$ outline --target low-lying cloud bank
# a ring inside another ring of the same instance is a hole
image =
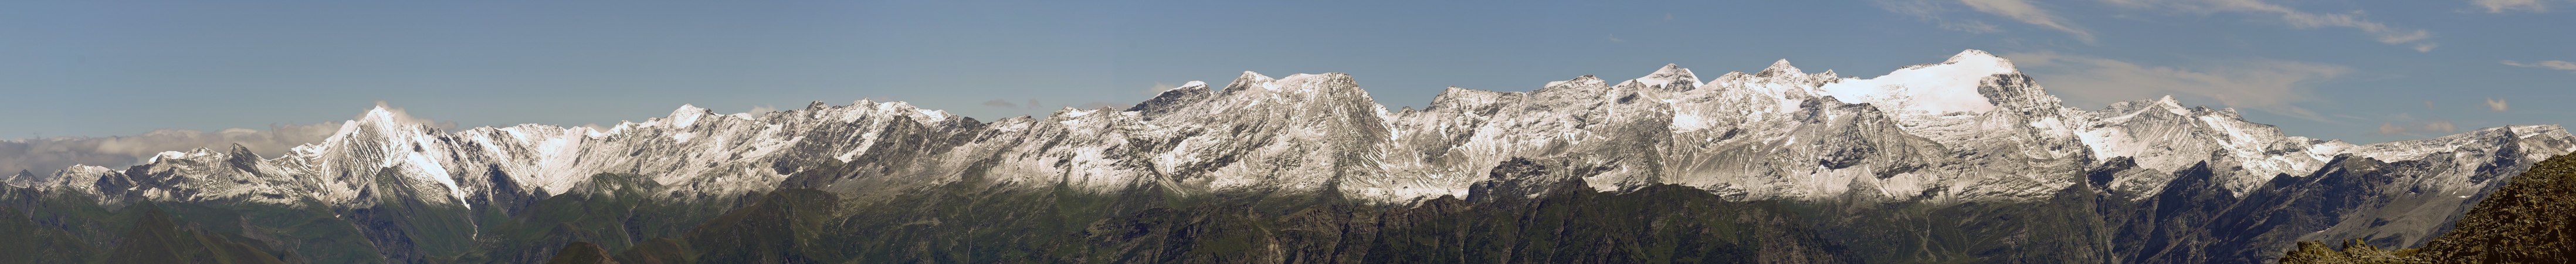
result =
[[[138,135],[102,137],[63,137],[9,140],[0,140],[0,178],[23,171],[43,177],[50,176],[56,171],[77,164],[104,166],[118,168],[139,164],[162,151],[182,151],[198,148],[227,149],[234,144],[240,144],[265,157],[280,156],[294,146],[322,141],[341,128],[339,121],[305,125],[274,125],[265,130],[234,128],[211,132],[192,130],[164,129]]]
[[[64,137],[6,140],[0,140],[0,181],[21,181],[30,179],[14,179],[17,174],[23,171],[38,179],[50,177],[56,172],[74,165],[93,165],[118,169],[141,164],[163,151],[187,151],[199,148],[227,151],[234,144],[242,145],[263,158],[272,158],[284,155],[293,147],[320,142],[338,133],[343,127],[343,122],[323,122],[309,125],[272,125],[267,129],[232,128],[212,132],[176,129],[157,130],[139,135],[98,137]],[[395,122],[427,125],[436,130],[456,129],[457,123],[413,117],[402,108],[388,106],[384,101],[377,101],[376,107],[387,111]]]

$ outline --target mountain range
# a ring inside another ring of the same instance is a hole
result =
[[[2121,102],[2099,109],[2070,108],[2002,57],[1970,49],[1937,63],[1909,66],[1869,79],[1805,72],[1782,60],[1756,72],[1729,72],[1707,80],[1673,64],[1634,79],[1612,80],[1584,75],[1520,93],[1450,87],[1422,109],[1386,109],[1345,73],[1299,74],[1276,78],[1248,72],[1220,86],[1194,80],[1127,108],[1063,109],[1046,116],[985,121],[896,102],[821,103],[776,112],[724,114],[685,105],[664,117],[600,128],[532,124],[444,131],[382,107],[368,111],[322,142],[296,147],[281,157],[262,157],[243,147],[163,152],[143,164],[124,168],[77,166],[48,174],[18,173],[0,191],[0,228],[35,244],[0,244],[0,252],[25,253],[39,262],[111,261],[132,256],[254,262],[538,262],[565,251],[625,262],[1352,262],[1397,261],[1614,262],[1705,260],[1776,263],[1885,262],[2187,263],[2272,261],[2301,241],[2353,241],[2380,247],[2422,247],[2509,179],[2545,159],[2576,150],[2576,136],[2555,125],[2494,127],[2431,139],[2365,144],[2291,136],[2226,109],[2185,106],[2168,97]]]

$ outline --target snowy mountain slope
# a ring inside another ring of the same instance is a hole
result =
[[[2449,194],[2487,188],[2475,161],[2505,158],[2532,159],[2570,152],[2576,140],[2558,126],[2522,126],[2483,130],[2438,139],[2358,145],[2283,135],[2273,127],[2245,121],[2231,109],[2186,108],[2168,98],[2124,102],[2099,110],[2069,109],[2002,58],[1971,49],[1940,63],[1911,66],[1874,78],[1842,78],[1831,72],[1805,73],[1783,60],[1755,73],[1732,72],[1704,81],[1687,69],[1669,65],[1640,78],[1615,81],[1589,76],[1552,82],[1535,91],[1511,93],[1451,87],[1423,109],[1386,110],[1345,74],[1301,74],[1275,78],[1248,72],[1219,88],[1195,81],[1127,109],[1066,109],[1044,117],[1017,117],[986,122],[894,102],[861,102],[758,114],[721,114],[685,105],[664,117],[599,129],[534,125],[438,131],[379,107],[345,124],[337,135],[279,157],[259,157],[241,149],[174,151],[124,171],[83,165],[47,177],[12,177],[10,183],[127,199],[288,203],[306,198],[338,206],[354,206],[378,173],[398,174],[424,193],[445,194],[417,199],[474,206],[472,197],[566,192],[596,173],[637,173],[676,189],[658,198],[697,199],[763,191],[793,185],[865,196],[963,181],[1034,187],[1063,185],[1100,193],[1147,186],[1190,192],[1233,190],[1332,192],[1390,203],[1464,194],[1498,163],[1515,158],[1561,158],[1606,170],[1584,180],[1598,190],[1622,190],[1657,184],[1679,184],[1745,200],[1830,198],[1848,196],[1955,201],[2032,199],[2090,180],[2085,173],[2121,156],[2141,168],[2098,183],[2133,199],[2157,192],[2176,172],[2206,161],[2229,191],[2241,195],[2275,178],[2307,176],[2344,154],[2389,161],[2440,159],[2462,167],[2423,177],[2423,187]],[[812,178],[789,178],[827,163],[859,167]]]

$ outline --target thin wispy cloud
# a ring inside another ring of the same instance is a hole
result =
[[[2485,103],[2489,110],[2493,112],[2506,112],[2510,110],[2509,103],[2503,99],[2493,98],[2488,98]]]
[[[2335,12],[2312,12],[2259,0],[2103,0],[2112,6],[2125,9],[2173,12],[2205,16],[2223,13],[2231,13],[2273,18],[2290,27],[2299,29],[2344,28],[2358,30],[2380,43],[2399,46],[2420,52],[2428,52],[2441,46],[2430,39],[2434,36],[2429,30],[2401,27],[2367,19],[2363,11]],[[1976,33],[1996,33],[2005,31],[1999,27],[1976,19],[1959,17],[1962,9],[2068,34],[2073,38],[2089,43],[2095,43],[2095,34],[2061,15],[2029,0],[1882,0],[1876,2],[1877,6],[1888,11],[1930,22],[1942,29]],[[2516,10],[2546,8],[2537,2],[2526,4],[2513,1],[2540,1],[2536,0],[2505,0],[2495,3],[2483,2],[2497,0],[2479,0],[2481,6],[2495,5]]]
[[[2543,13],[2548,12],[2548,5],[2540,0],[2472,0],[2471,2],[2474,6],[2485,9],[2486,13],[2502,13],[2518,11],[2525,11],[2537,13]]]
[[[2441,132],[2445,133],[2457,131],[2457,126],[2451,122],[2444,120],[2436,120],[2438,121],[2433,121],[2422,124],[2424,131],[2429,132]]]
[[[2219,13],[2241,13],[2276,17],[2282,22],[2294,28],[2305,29],[2328,28],[2348,28],[2358,30],[2371,36],[2380,43],[2403,46],[2421,52],[2428,52],[2439,45],[2429,41],[2433,34],[2427,30],[2402,28],[2363,18],[2364,12],[2356,11],[2337,13],[2309,12],[2259,0],[2105,0],[2115,6],[2135,9],[2162,10],[2207,15]]]
[[[2002,32],[1998,27],[1973,20],[1950,19],[1942,14],[1949,12],[1948,8],[1930,0],[1882,0],[1874,3],[1881,9],[1934,24],[1943,29],[1981,34]]]
[[[1966,7],[1967,11],[1975,11],[2020,20],[2027,18],[2045,23],[2039,26],[2068,31],[2081,40],[2091,42],[2093,38],[2091,33],[2078,28],[2058,17],[2034,6],[2018,0],[1882,0],[1875,3],[1879,8],[1895,13],[1931,23],[1941,29],[1981,34],[2006,32],[2001,27],[1978,19],[1957,17],[1951,14],[1962,12],[1961,7]],[[1996,14],[2002,11],[2009,14]]]
[[[2459,131],[2459,126],[2452,121],[2436,118],[2419,118],[2407,113],[2400,113],[2382,118],[2376,120],[2385,120],[2377,129],[2380,135],[2419,135],[2414,132],[2446,134]]]
[[[2576,72],[2576,62],[2563,61],[2557,60],[2549,60],[2529,63],[2519,62],[2511,60],[2505,60],[2500,62],[2506,65],[2520,67],[2540,68],[2560,70]]]
[[[2315,100],[2318,96],[2311,88],[2315,82],[2335,78],[2351,71],[2348,67],[2331,64],[2270,59],[2229,59],[2185,67],[2143,65],[2119,60],[2051,52],[2009,53],[2003,55],[2047,84],[2050,90],[2078,102],[2101,104],[2167,95],[2186,95],[2215,99],[2225,106],[2243,108],[2311,120],[2328,121],[2324,116],[2294,104]]]
[[[2067,33],[2080,40],[2089,43],[2094,42],[2094,36],[2089,32],[2048,11],[2023,0],[1962,0],[1961,2],[1976,11],[2012,19],[2021,22]]]
[[[1960,21],[1953,23],[1946,22],[1938,24],[1942,29],[1976,33],[1988,33],[2001,32],[2001,29],[1997,26],[1980,21],[1972,21]]]

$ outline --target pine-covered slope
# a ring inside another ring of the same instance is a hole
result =
[[[599,129],[537,125],[439,131],[381,107],[345,124],[337,135],[279,157],[260,157],[245,149],[173,151],[126,169],[82,165],[48,175],[7,176],[12,202],[40,215],[81,204],[112,212],[137,203],[169,203],[257,211],[261,217],[316,220],[307,225],[238,229],[257,237],[294,230],[352,230],[379,259],[529,262],[567,242],[588,242],[607,249],[680,246],[693,227],[787,189],[816,189],[848,205],[831,214],[855,214],[886,206],[929,206],[935,193],[1013,204],[1015,199],[1077,199],[1085,210],[1047,218],[991,217],[1002,212],[957,212],[998,222],[975,223],[1069,233],[1063,221],[1089,222],[1159,208],[1196,213],[1177,200],[1250,200],[1282,209],[1321,205],[1406,209],[1443,202],[1444,197],[1485,202],[1541,199],[1570,190],[1601,194],[1704,192],[1713,203],[1783,203],[1778,211],[1758,214],[1815,218],[1760,226],[1782,230],[1843,230],[1846,225],[1939,230],[1974,224],[1970,231],[1913,234],[1906,242],[1866,241],[1900,235],[1819,232],[1811,242],[1862,248],[1911,248],[1902,253],[1871,253],[1860,260],[1984,259],[2021,252],[1967,238],[2046,242],[2072,258],[2130,263],[2268,259],[2282,241],[2363,239],[2386,247],[2419,245],[2482,195],[2536,160],[2576,150],[2576,138],[2557,126],[2505,126],[2427,140],[2362,145],[2284,135],[2274,127],[2246,121],[2233,110],[2182,106],[2169,98],[2125,102],[2095,110],[2069,108],[2001,57],[1970,49],[1939,63],[1910,66],[1871,79],[1805,72],[1782,60],[1754,73],[1730,72],[1708,80],[1671,64],[1636,79],[1610,80],[1587,75],[1516,93],[1450,87],[1423,109],[1385,109],[1345,74],[1299,74],[1278,78],[1247,72],[1220,87],[1193,81],[1126,109],[1064,109],[1047,116],[982,121],[896,102],[861,102],[764,113],[720,114],[686,105],[664,117]],[[889,219],[827,214],[821,217],[858,224],[974,222],[961,219]],[[1557,169],[1542,179],[1497,178],[1524,162]],[[318,235],[263,240],[287,249],[347,239]],[[1550,206],[1479,206],[1507,214]],[[607,213],[624,219],[600,219],[563,212]],[[2046,216],[2056,223],[2034,223],[2024,216]],[[1816,253],[1853,258],[1856,251]],[[915,234],[929,240],[955,234]]]

